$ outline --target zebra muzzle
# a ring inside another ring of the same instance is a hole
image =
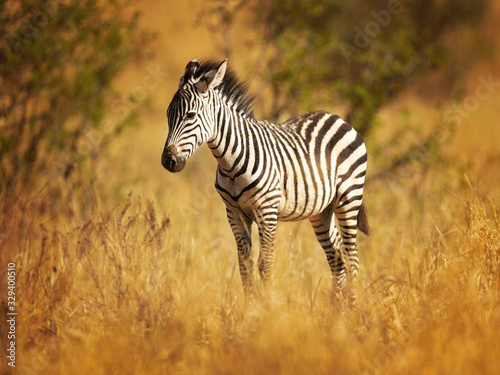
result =
[[[161,162],[164,168],[171,172],[180,172],[184,167],[186,163],[186,159],[179,155],[178,153],[174,152],[177,149],[170,147],[165,148],[162,155]]]

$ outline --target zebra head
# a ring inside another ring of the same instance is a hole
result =
[[[213,125],[215,121],[215,112],[212,108],[213,104],[210,100],[214,88],[221,84],[226,71],[227,60],[223,61],[217,68],[207,71],[200,70],[200,65],[195,58],[187,64],[185,71],[179,82],[179,87],[172,100],[167,110],[167,115],[169,130],[165,146],[162,154],[161,163],[169,172],[179,172],[184,168],[187,159],[204,143],[208,141],[213,134]]]

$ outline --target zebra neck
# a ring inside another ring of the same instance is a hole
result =
[[[235,110],[227,106],[223,106],[216,117],[215,132],[213,140],[209,141],[208,144],[220,167],[224,172],[230,176],[234,176],[239,170],[239,166],[244,165],[247,161],[250,154],[249,149],[249,143],[252,136],[252,129],[258,125],[256,120],[248,118]]]

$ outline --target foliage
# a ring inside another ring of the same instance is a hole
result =
[[[52,172],[67,175],[75,168],[81,167],[83,160],[93,159],[105,148],[106,142],[133,120],[135,115],[134,110],[113,122],[108,119],[110,101],[117,96],[112,87],[113,82],[133,55],[138,56],[149,38],[147,34],[138,29],[138,13],[130,14],[126,13],[128,1],[42,1],[25,0],[21,1],[3,1],[0,5],[0,177],[2,189],[12,190],[19,184],[30,185],[38,175]]]
[[[269,45],[270,53],[267,57],[268,79],[272,88],[274,102],[273,117],[277,117],[284,111],[295,111],[313,107],[315,103],[330,105],[334,101],[348,106],[347,120],[353,124],[360,133],[365,135],[372,129],[376,112],[390,101],[424,71],[441,65],[446,55],[446,48],[453,48],[442,43],[443,36],[460,26],[479,21],[484,14],[488,1],[456,0],[437,1],[359,0],[349,2],[324,0],[297,0],[293,1],[281,0],[271,2],[259,0],[254,9],[256,22],[264,25],[264,43]]]

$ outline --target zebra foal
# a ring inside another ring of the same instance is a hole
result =
[[[363,140],[355,130],[338,116],[322,111],[308,113],[292,118],[279,125],[254,119],[252,108],[253,97],[248,95],[247,86],[238,80],[235,74],[227,68],[227,59],[221,63],[210,61],[200,63],[193,59],[187,65],[176,92],[167,110],[169,131],[161,160],[163,166],[170,172],[179,172],[184,168],[186,161],[202,144],[207,143],[218,162],[215,185],[226,206],[227,216],[237,244],[239,268],[245,290],[251,293],[253,285],[253,271],[251,225],[254,221],[258,228],[260,244],[258,267],[263,282],[269,279],[273,255],[273,246],[278,221],[310,220],[318,240],[324,250],[333,275],[336,296],[343,301],[345,297],[354,298],[345,282],[347,278],[354,280],[359,268],[356,239],[358,229],[367,235],[369,231],[367,217],[362,200],[367,161],[367,154]]]

